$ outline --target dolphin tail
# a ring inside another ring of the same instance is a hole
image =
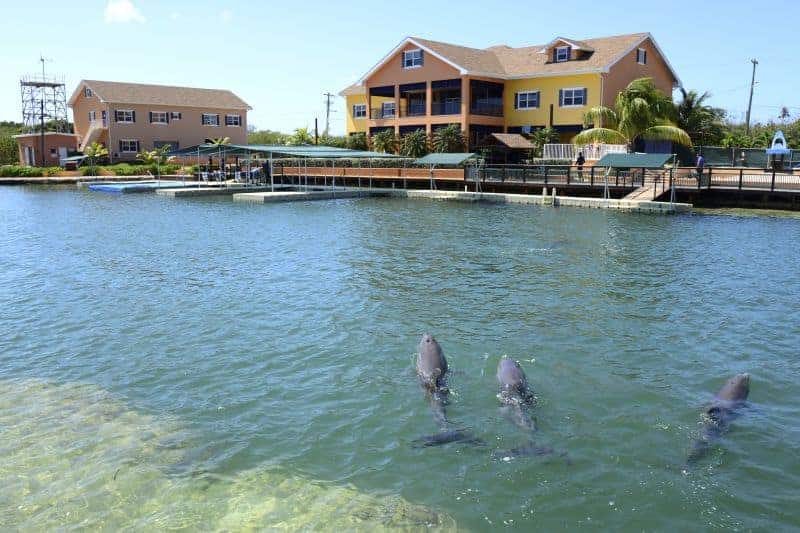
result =
[[[452,430],[443,430],[438,433],[423,436],[413,441],[413,446],[416,448],[438,446],[455,442],[462,442],[477,445],[484,445],[483,441],[472,434],[469,430],[463,429],[456,429]]]
[[[525,444],[508,450],[497,450],[492,454],[494,458],[505,461],[509,461],[513,459],[524,457],[543,456],[557,455],[565,458],[566,464],[571,464],[571,460],[566,452],[559,452],[549,446],[538,446],[534,440],[531,440]]]

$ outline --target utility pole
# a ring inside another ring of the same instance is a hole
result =
[[[756,67],[758,62],[755,58],[750,60],[753,65],[752,76],[750,90],[749,101],[746,116],[746,132],[749,136],[750,130],[750,124],[752,103],[754,90]]]
[[[318,120],[315,116],[315,125],[314,129],[315,135],[315,145],[318,145],[319,143],[318,121]]]
[[[331,108],[331,99],[336,95],[327,92],[322,95],[326,97],[326,120],[324,132],[324,136],[329,137],[329,129]]]

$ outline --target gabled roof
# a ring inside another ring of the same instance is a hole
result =
[[[540,53],[547,53],[547,50],[551,48],[556,44],[560,42],[569,45],[573,49],[586,51],[593,52],[594,48],[582,41],[568,39],[561,37],[557,37],[549,43],[545,45],[540,51]]]
[[[675,79],[680,84],[678,76],[650,33],[635,33],[607,37],[579,40],[558,37],[548,44],[516,48],[500,45],[482,49],[473,48],[414,37],[405,38],[359,80],[358,84],[363,86],[365,81],[404,47],[410,44],[423,50],[457,70],[460,74],[490,77],[501,79],[519,79],[559,75],[606,72],[614,65],[646,40],[650,39]],[[590,52],[586,58],[558,63],[550,61],[548,56],[539,52],[557,42],[564,42],[581,50]]]
[[[351,85],[339,92],[339,96],[343,96],[344,97],[348,96],[365,94],[366,89],[364,85],[359,83]]]
[[[91,80],[81,80],[68,102],[72,107],[85,86],[89,87],[100,100],[107,103],[126,104],[161,105],[180,107],[192,107],[234,109],[238,110],[251,109],[249,105],[229,90],[208,89],[159,85]]]

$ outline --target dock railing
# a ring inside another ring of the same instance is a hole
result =
[[[607,154],[612,153],[627,153],[627,146],[614,144],[592,144],[588,145],[558,144],[545,144],[543,147],[543,158],[552,160],[557,159],[575,161],[579,152],[583,153],[585,159],[589,161],[597,161]]]

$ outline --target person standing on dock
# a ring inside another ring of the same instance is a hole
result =
[[[576,163],[578,171],[578,176],[582,181],[583,175],[583,166],[585,162],[585,158],[583,153],[584,152],[580,151],[576,159]]]
[[[696,170],[698,182],[699,183],[702,177],[704,169],[705,161],[704,156],[700,152],[697,157],[696,164]]]

